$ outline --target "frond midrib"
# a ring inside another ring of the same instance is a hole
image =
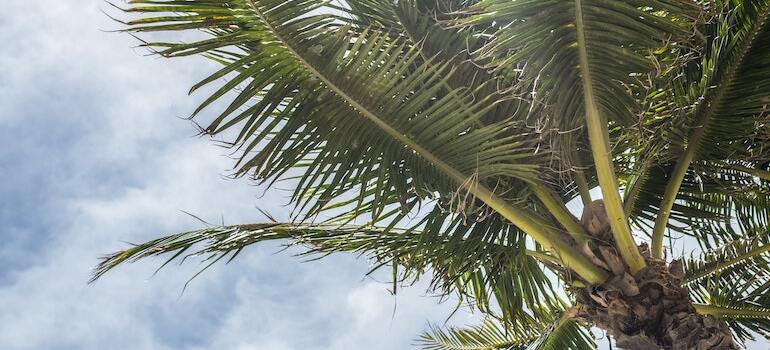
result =
[[[619,250],[632,272],[639,271],[647,265],[639,252],[631,232],[619,192],[617,177],[613,168],[608,129],[605,119],[601,117],[594,92],[592,77],[590,69],[586,42],[585,25],[583,15],[582,0],[575,0],[575,29],[577,33],[577,46],[579,61],[579,67],[582,77],[586,119],[590,145],[605,206],[615,240]]]
[[[746,319],[757,318],[770,319],[770,309],[758,307],[735,307],[723,306],[715,304],[693,304],[693,305],[698,313],[723,318],[731,318]]]

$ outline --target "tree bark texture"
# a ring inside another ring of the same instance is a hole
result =
[[[612,277],[601,285],[573,289],[577,299],[578,317],[586,322],[604,330],[615,339],[617,346],[629,350],[737,350],[732,334],[725,323],[711,316],[698,314],[690,300],[688,292],[682,285],[683,271],[679,260],[667,265],[664,261],[652,258],[646,243],[639,248],[647,263],[647,267],[632,275],[616,250],[609,227],[603,223],[602,203],[593,203],[583,212],[582,223],[592,237],[581,249],[598,265],[609,271]]]

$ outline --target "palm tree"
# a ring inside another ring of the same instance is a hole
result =
[[[286,178],[293,184],[294,220],[208,228],[164,237],[107,256],[96,270],[94,280],[123,262],[164,254],[170,261],[190,255],[206,256],[213,263],[234,258],[246,247],[265,240],[288,240],[306,248],[306,255],[356,251],[393,270],[393,285],[427,276],[435,293],[453,293],[488,317],[484,324],[470,329],[432,329],[420,338],[424,349],[595,349],[588,326],[601,327],[624,349],[733,349],[756,334],[770,335],[770,201],[770,0],[347,0],[128,0],[126,32],[198,32],[191,42],[144,42],[162,57],[202,55],[222,66],[191,89],[218,84],[193,115],[221,100],[225,106],[200,132],[208,136],[227,135],[227,143],[239,156],[233,172],[269,185]],[[677,256],[665,238],[686,240],[700,249],[691,256]],[[574,200],[585,208],[579,220],[564,205]],[[601,199],[590,198],[594,188],[601,189]]]

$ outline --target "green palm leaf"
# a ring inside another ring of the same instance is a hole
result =
[[[454,73],[446,82],[448,90],[461,88],[474,90],[477,98],[506,94],[512,97],[501,101],[482,118],[483,123],[493,123],[508,119],[524,124],[539,124],[540,108],[526,97],[530,87],[520,85],[518,80],[510,77],[519,76],[514,69],[510,69],[510,74],[496,74],[476,60],[473,53],[489,42],[489,36],[483,34],[491,29],[489,25],[458,28],[447,27],[445,23],[453,18],[454,11],[473,4],[477,1],[425,1],[405,0],[401,1],[367,0],[348,2],[349,8],[342,7],[338,8],[356,19],[354,23],[363,23],[391,36],[408,38],[408,42],[419,51],[421,57],[438,65],[449,65]],[[554,172],[551,167],[559,169],[559,162],[549,161],[549,167],[540,167],[540,178],[551,184],[561,198],[566,202],[577,196],[578,184],[586,181],[581,178],[582,172],[575,174],[558,171]],[[536,128],[538,149],[549,149],[560,134],[552,129]],[[528,133],[534,131],[509,128],[509,134]],[[583,196],[587,198],[588,186],[583,189]]]
[[[152,17],[129,23],[138,31],[200,28],[210,30],[226,27],[225,36],[241,38],[241,42],[223,41],[212,47],[210,39],[195,43],[215,50],[221,60],[230,62],[220,71],[203,81],[199,86],[231,73],[237,75],[205,101],[199,110],[218,99],[241,83],[248,84],[230,105],[206,130],[213,135],[244,121],[237,143],[244,149],[238,173],[250,172],[259,179],[275,178],[301,165],[305,171],[295,192],[294,200],[318,199],[310,213],[319,211],[329,202],[356,187],[373,189],[371,207],[375,215],[389,204],[403,202],[403,197],[395,198],[391,189],[417,188],[447,194],[463,187],[544,245],[559,252],[564,260],[588,279],[594,281],[602,280],[604,274],[531,213],[513,206],[487,188],[484,183],[498,177],[535,181],[538,155],[522,140],[503,135],[509,122],[481,125],[477,122],[495,103],[493,99],[473,100],[472,91],[456,90],[441,94],[442,82],[451,72],[445,68],[417,62],[419,54],[387,36],[376,33],[349,31],[328,15],[310,15],[324,4],[312,1],[266,2],[234,1],[196,1],[181,3],[161,1],[136,1],[132,4],[150,4],[134,7],[131,11],[150,13],[173,11],[182,15]],[[161,53],[172,56],[190,48],[188,44],[177,47],[173,45]],[[239,111],[251,98],[263,96],[256,105]],[[241,49],[221,54],[223,47]]]
[[[166,57],[202,55],[222,65],[190,90],[213,89],[193,114],[205,135],[223,138],[236,156],[234,176],[249,176],[269,187],[279,181],[290,184],[293,222],[214,227],[163,237],[108,256],[95,271],[94,280],[120,264],[152,256],[167,256],[165,263],[198,255],[210,264],[233,259],[248,246],[272,239],[306,247],[300,255],[313,259],[337,252],[352,252],[373,259],[376,268],[393,267],[393,288],[429,276],[433,292],[454,293],[488,318],[482,326],[468,329],[433,329],[419,341],[427,349],[592,349],[597,345],[568,308],[570,294],[553,291],[556,279],[583,290],[615,307],[616,285],[606,291],[608,259],[633,275],[651,260],[644,261],[629,226],[652,235],[652,257],[662,258],[664,230],[693,236],[705,254],[684,260],[684,280],[697,311],[727,321],[739,341],[770,333],[770,242],[766,239],[770,224],[770,25],[770,0],[620,0],[361,0],[340,2],[321,0],[128,0],[126,31],[137,33],[169,32],[194,38],[188,42],[151,41],[144,45]],[[584,206],[591,203],[590,189],[600,186],[610,229],[625,266],[594,246],[602,231],[590,236],[564,204],[580,196]],[[306,224],[321,215],[323,224]],[[624,276],[611,282],[630,284]],[[637,293],[629,286],[621,292]]]
[[[693,161],[699,159],[726,161],[747,161],[758,158],[765,162],[769,157],[762,144],[767,141],[757,138],[756,131],[763,129],[768,121],[766,116],[768,95],[766,86],[770,83],[770,74],[767,69],[768,51],[767,44],[770,34],[767,18],[770,11],[770,2],[762,1],[723,2],[719,1],[715,4],[722,11],[712,30],[718,33],[714,37],[704,61],[709,63],[702,65],[703,73],[694,76],[701,81],[697,89],[690,91],[695,107],[692,112],[691,131],[679,138],[687,142],[682,144],[685,149],[679,158],[667,184],[660,207],[660,214],[656,220],[653,235],[653,251],[659,253],[662,249],[663,235],[672,208],[680,192],[680,188]]]
[[[425,350],[556,350],[595,350],[596,345],[589,331],[574,320],[562,315],[552,316],[553,321],[541,321],[536,328],[526,328],[519,325],[509,325],[505,326],[492,320],[487,320],[482,326],[466,329],[434,329],[430,332],[422,334],[419,344]]]
[[[770,246],[766,234],[761,234],[751,239],[745,239],[733,242],[719,249],[706,252],[698,258],[687,259],[683,260],[685,273],[684,281],[685,285],[710,283],[715,281],[728,282],[733,282],[737,279],[742,278],[749,280],[764,276],[770,277]]]
[[[684,259],[684,282],[696,302],[703,303],[695,306],[698,312],[713,315],[727,322],[737,338],[744,341],[753,338],[753,331],[766,337],[770,335],[770,295],[767,291],[770,284],[770,246],[766,233],[761,233],[754,238],[735,241],[722,248],[704,253],[699,259]]]
[[[466,329],[457,329],[453,328],[447,329],[434,328],[430,332],[424,333],[418,343],[421,348],[425,350],[486,350],[509,349],[518,349],[537,338],[537,333],[530,329],[526,329],[510,327],[505,327],[499,323],[491,320],[488,320],[480,326]]]
[[[747,173],[711,163],[697,162],[691,166],[681,184],[676,202],[671,209],[670,220],[667,225],[669,230],[695,237],[704,249],[712,249],[735,240],[742,239],[763,228],[768,227],[770,210],[766,197],[770,192],[769,182],[759,181]],[[633,221],[643,232],[650,232],[657,217],[662,194],[669,179],[667,175],[672,171],[673,165],[664,166],[656,165],[648,169],[643,188],[638,188],[634,206],[630,212]]]
[[[737,339],[741,341],[755,340],[755,334],[759,334],[770,340],[770,296],[767,292],[767,288],[770,283],[770,279],[763,277],[746,284],[740,284],[736,282],[725,284],[717,284],[711,285],[704,289],[694,293],[694,299],[703,304],[696,304],[695,308],[700,313],[714,316],[721,320],[726,322]]]
[[[560,302],[543,302],[554,299],[556,294],[549,279],[536,259],[544,254],[528,251],[524,234],[513,232],[500,236],[499,232],[515,229],[501,222],[491,226],[487,224],[466,225],[460,217],[441,235],[415,229],[408,230],[376,227],[344,226],[329,223],[316,225],[308,224],[272,223],[212,227],[158,238],[106,256],[94,273],[92,282],[123,263],[136,261],[153,256],[170,256],[160,268],[175,260],[197,256],[213,263],[225,259],[229,262],[249,246],[266,241],[287,241],[291,244],[307,248],[300,255],[309,257],[322,256],[338,252],[349,252],[362,255],[374,261],[376,269],[389,264],[399,273],[394,276],[394,286],[402,281],[415,280],[427,273],[433,276],[431,287],[434,291],[444,293],[455,292],[483,312],[492,313],[494,309],[503,311],[502,317],[510,322],[517,319],[525,308],[533,311],[536,316],[547,314],[561,307]],[[493,305],[487,297],[501,290]]]
[[[580,134],[573,131],[584,125],[587,129],[599,180],[615,238],[626,261],[635,271],[645,266],[631,235],[622,206],[611,156],[608,121],[622,125],[631,125],[637,106],[633,97],[624,86],[632,85],[631,78],[634,74],[646,73],[652,69],[652,61],[648,56],[666,40],[683,32],[679,23],[693,13],[694,6],[685,2],[641,1],[631,3],[588,0],[566,1],[517,1],[487,0],[477,4],[478,13],[464,21],[471,24],[494,22],[511,23],[496,33],[494,41],[484,50],[496,66],[506,67],[526,63],[525,78],[537,82],[537,91],[543,95],[542,101],[550,107],[560,130],[573,132],[562,140],[561,157],[574,154]]]
[[[437,271],[460,272],[464,270],[460,265],[449,267],[443,265],[454,256],[476,256],[470,259],[472,269],[476,269],[481,261],[510,261],[517,252],[525,253],[522,247],[516,248],[486,243],[478,239],[458,240],[449,239],[445,236],[434,237],[427,233],[402,230],[369,227],[341,226],[328,224],[310,225],[283,223],[271,223],[222,226],[208,228],[171,235],[146,242],[107,256],[95,271],[94,281],[110,270],[125,262],[134,262],[147,257],[171,254],[171,260],[179,258],[187,251],[187,256],[204,256],[208,258],[219,259],[229,256],[235,256],[248,246],[265,241],[290,240],[293,245],[300,245],[309,248],[303,255],[326,254],[337,252],[351,252],[365,254],[381,263],[395,262],[419,271],[426,269],[432,261],[437,263]],[[454,262],[461,263],[460,258]]]

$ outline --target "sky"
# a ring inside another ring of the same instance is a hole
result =
[[[451,301],[443,303],[425,293],[425,283],[401,290],[396,297],[389,294],[385,276],[364,277],[371,265],[352,255],[331,256],[319,262],[305,263],[271,243],[252,248],[228,265],[218,265],[200,276],[182,293],[185,282],[202,266],[196,263],[170,267],[153,276],[159,260],[124,266],[92,285],[86,284],[99,256],[157,236],[201,227],[201,223],[185,211],[211,222],[231,224],[266,221],[257,207],[280,219],[288,217],[287,194],[279,190],[264,191],[245,180],[226,179],[231,163],[225,150],[198,136],[192,124],[184,119],[205,95],[187,96],[187,89],[215,67],[200,58],[167,60],[149,55],[128,35],[107,31],[118,27],[100,11],[109,9],[105,2],[90,0],[4,0],[0,20],[0,40],[5,46],[0,56],[0,130],[5,131],[0,141],[0,296],[0,349],[251,349],[274,350],[313,349],[410,349],[419,333],[431,324],[442,324],[456,307]],[[479,317],[460,310],[448,323],[460,326],[475,322]],[[758,343],[751,349],[767,349]]]

